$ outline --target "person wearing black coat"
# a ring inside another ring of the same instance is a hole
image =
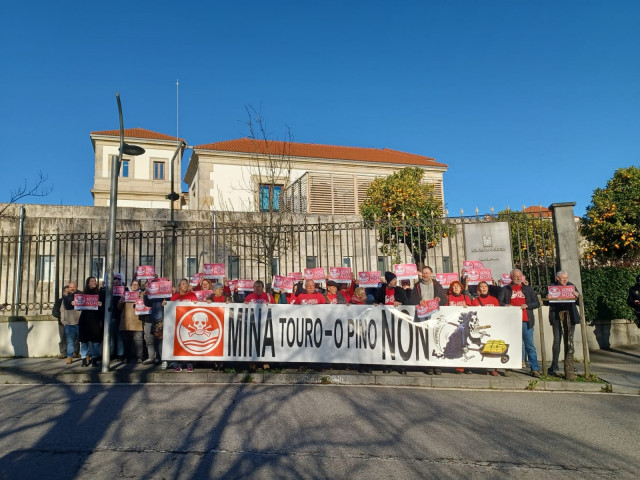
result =
[[[392,305],[396,306],[401,305],[406,305],[407,303],[404,289],[397,285],[397,276],[391,272],[385,272],[385,279],[386,283],[384,283],[378,288],[376,296],[376,303],[383,305]]]
[[[567,354],[573,355],[573,340],[575,325],[580,323],[580,318],[577,306],[575,301],[571,302],[549,302],[549,321],[553,330],[552,359],[552,363],[548,373],[553,376],[555,376],[558,366],[561,340],[563,342],[566,359]],[[563,271],[558,271],[555,282],[550,285],[555,286],[576,286],[568,280],[568,274]],[[562,319],[566,312],[568,316],[568,325],[565,325]],[[574,294],[576,299],[580,296],[576,288]]]
[[[82,293],[89,295],[99,295],[99,306],[98,310],[84,310],[81,312],[78,324],[79,336],[81,347],[82,366],[89,366],[89,364],[96,366],[101,355],[101,351],[104,329],[104,304],[105,296],[104,291],[99,290],[97,284],[97,279],[94,277],[88,277],[85,282],[85,286]]]

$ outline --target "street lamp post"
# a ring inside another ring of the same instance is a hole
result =
[[[111,172],[110,203],[108,235],[105,289],[106,292],[104,310],[105,311],[104,322],[102,365],[101,370],[104,374],[109,371],[110,357],[110,325],[112,320],[113,298],[113,278],[115,259],[115,246],[117,202],[118,178],[123,154],[131,156],[138,156],[145,152],[144,148],[139,146],[126,144],[124,138],[123,115],[119,93],[116,94],[119,115],[120,131],[120,139],[119,154],[117,160],[112,161]]]

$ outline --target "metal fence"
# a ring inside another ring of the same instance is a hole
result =
[[[354,271],[389,270],[394,262],[428,264],[437,272],[460,272],[465,258],[465,224],[502,221],[509,222],[514,267],[520,268],[537,291],[542,294],[555,272],[555,242],[550,218],[544,216],[510,212],[504,215],[489,215],[468,217],[420,218],[404,219],[399,222],[385,219],[367,223],[362,221],[329,222],[325,219],[305,217],[302,222],[270,227],[238,224],[220,224],[196,228],[159,229],[155,230],[118,232],[116,236],[116,260],[114,271],[122,273],[126,281],[131,281],[137,265],[154,265],[161,276],[169,277],[175,282],[180,278],[190,276],[200,271],[204,263],[225,263],[228,278],[249,278],[269,281],[272,274],[285,274],[315,267],[348,266]],[[63,286],[73,279],[81,289],[87,276],[94,276],[102,280],[106,263],[107,232],[90,232],[81,233],[33,234],[0,237],[0,302],[5,303],[4,313],[13,312],[22,315],[49,313]]]

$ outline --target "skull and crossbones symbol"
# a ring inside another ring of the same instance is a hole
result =
[[[187,328],[194,331],[189,331],[188,334],[190,337],[195,334],[196,335],[206,335],[208,338],[211,334],[211,327],[208,323],[208,317],[206,313],[198,312],[193,315],[192,320],[192,325],[188,325]]]

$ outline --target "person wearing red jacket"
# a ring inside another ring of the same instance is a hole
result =
[[[472,302],[472,306],[500,306],[499,300],[496,297],[489,294],[489,287],[487,282],[481,280],[477,286],[478,297],[474,298]]]
[[[447,306],[471,306],[472,304],[471,300],[469,296],[463,293],[463,287],[460,281],[453,281],[450,285],[447,295]]]
[[[274,298],[268,293],[264,292],[264,283],[260,280],[254,282],[253,288],[253,292],[245,297],[244,303],[271,304],[275,304]]]
[[[305,281],[305,292],[301,293],[297,296],[293,302],[293,304],[300,305],[328,304],[326,297],[321,293],[316,293],[315,286],[315,282],[310,279]]]
[[[188,288],[190,287],[189,282],[185,277],[180,282],[178,287],[178,291],[177,291],[171,296],[170,301],[190,301],[197,302],[198,300],[196,295]]]

